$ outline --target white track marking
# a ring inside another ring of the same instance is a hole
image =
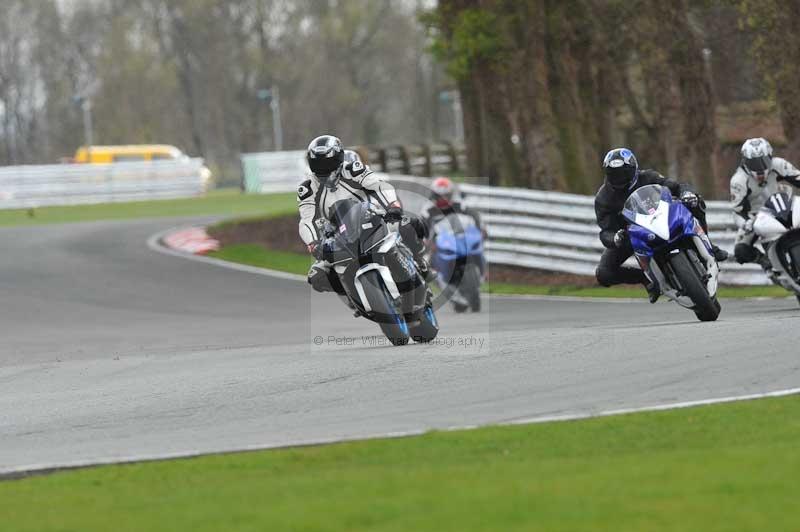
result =
[[[0,478],[14,478],[31,474],[90,467],[188,458],[224,454],[332,444],[366,440],[400,438],[423,435],[431,430],[446,431],[472,430],[483,427],[521,425],[555,422],[564,422],[636,413],[661,411],[765,398],[774,398],[800,394],[800,387],[769,392],[691,401],[669,403],[640,407],[610,410],[596,412],[530,417],[492,424],[476,425],[463,425],[440,428],[423,428],[410,430],[358,435],[348,437],[299,440],[282,444],[266,444],[224,448],[213,451],[190,450],[183,452],[156,454],[146,454],[58,463],[48,463],[33,464],[4,469],[0,469]]]
[[[627,408],[602,411],[595,414],[591,413],[544,416],[516,419],[501,424],[505,425],[518,425],[559,421],[567,421],[610,416],[647,412],[651,412],[694,407],[758,399],[781,397],[800,394],[800,388],[788,389],[762,393],[681,402],[669,403],[639,407]]]

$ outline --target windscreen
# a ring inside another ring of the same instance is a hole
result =
[[[354,199],[352,200],[342,200],[335,203],[331,208],[332,214],[330,218],[334,228],[335,234],[349,243],[353,242],[358,239],[361,232],[361,226],[364,221],[368,221],[371,217],[369,213],[370,204],[366,202],[360,202]]]
[[[662,199],[663,191],[661,185],[647,185],[636,190],[629,196],[624,205],[624,210],[636,214],[652,215],[657,209],[659,204]]]
[[[433,234],[452,233],[457,235],[465,233],[470,228],[476,226],[474,217],[460,213],[450,213],[441,220],[437,222],[433,228]]]

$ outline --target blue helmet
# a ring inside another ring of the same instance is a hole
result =
[[[616,190],[630,190],[638,179],[638,162],[633,152],[627,148],[616,148],[608,152],[604,158],[603,165],[606,183],[612,188]]]

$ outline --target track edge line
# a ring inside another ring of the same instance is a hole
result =
[[[391,439],[418,436],[431,431],[449,432],[495,426],[511,426],[572,421],[637,413],[662,411],[768,398],[782,397],[800,394],[800,388],[790,388],[775,391],[717,398],[669,403],[637,407],[571,414],[536,416],[495,423],[452,426],[444,428],[433,427],[346,437],[303,440],[282,444],[259,444],[208,451],[193,450],[173,453],[135,455],[101,459],[49,464],[33,464],[5,469],[0,469],[0,481],[25,478],[31,476],[70,470],[111,465],[120,465],[178,459],[187,459],[208,456],[314,446],[380,439]]]

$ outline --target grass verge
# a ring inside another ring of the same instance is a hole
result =
[[[308,255],[267,249],[256,244],[238,244],[225,247],[208,255],[222,259],[254,266],[300,274],[306,274],[312,261]],[[542,295],[592,297],[637,298],[646,298],[646,292],[642,288],[634,286],[623,286],[607,288],[603,287],[550,286],[490,282],[484,285],[483,290],[487,293],[505,295]],[[719,291],[720,297],[729,298],[768,297],[786,297],[790,294],[779,286],[754,286],[752,287],[721,287]]]
[[[358,530],[393,531],[563,530],[672,531],[799,530],[800,472],[800,397],[793,397],[565,422],[440,433],[393,440],[377,440],[313,447],[212,456],[202,458],[87,469],[0,483],[0,509],[4,529],[19,532],[46,531],[230,531],[294,530],[315,531]]]
[[[208,252],[209,256],[238,263],[296,274],[307,274],[313,260],[308,254],[304,254],[266,249],[256,244],[236,244],[223,247],[218,251]]]
[[[237,189],[225,189],[212,191],[201,197],[179,199],[69,206],[57,206],[32,209],[0,210],[0,226],[46,224],[104,220],[161,217],[200,216],[204,215],[241,216],[269,215],[276,216],[296,212],[296,197],[295,193],[269,195],[243,194]]]

